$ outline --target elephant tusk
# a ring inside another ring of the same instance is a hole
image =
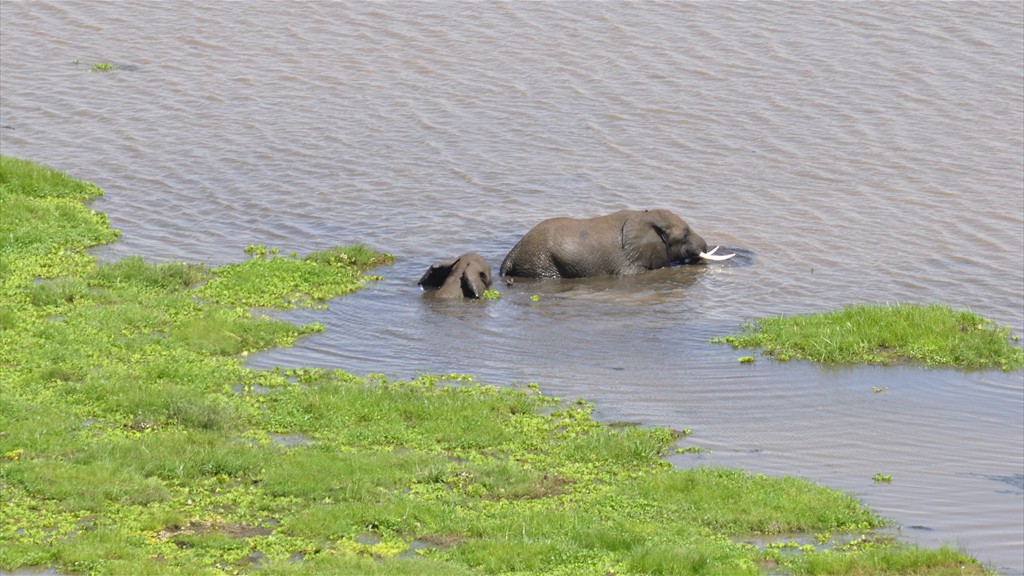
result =
[[[719,255],[715,255],[715,252],[720,248],[717,246],[710,251],[706,253],[702,252],[698,255],[703,259],[714,261],[723,261],[731,258],[735,256],[735,254]]]

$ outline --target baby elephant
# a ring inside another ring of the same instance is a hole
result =
[[[479,254],[470,252],[462,255],[455,259],[439,262],[432,265],[419,280],[418,285],[426,291],[426,295],[435,298],[447,299],[464,297],[469,298],[480,298],[483,294],[492,284],[492,278],[491,267]]]

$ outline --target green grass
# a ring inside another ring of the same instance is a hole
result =
[[[1005,370],[1016,370],[1024,367],[1024,351],[1006,327],[1001,327],[969,310],[955,310],[945,305],[890,304],[850,306],[838,311],[805,315],[767,318],[745,325],[740,334],[712,340],[718,343],[728,343],[737,348],[761,348],[765,353],[782,359],[801,358],[824,363],[846,364],[857,363],[887,364],[914,362],[926,365],[973,369],[999,368]]]
[[[661,458],[677,444],[679,435],[665,429],[602,425],[591,418],[592,405],[544,397],[534,385],[518,389],[490,387],[465,376],[423,376],[410,382],[318,369],[249,370],[242,365],[243,354],[291,342],[321,327],[292,325],[251,312],[253,307],[315,305],[363,286],[367,269],[391,260],[361,246],[299,257],[251,246],[249,261],[216,268],[185,264],[148,264],[138,257],[98,266],[85,248],[115,238],[103,218],[80,205],[99,190],[22,161],[0,161],[0,199],[4,208],[0,258],[8,271],[0,290],[0,570],[44,567],[75,574],[751,574],[780,569],[805,573],[856,574],[982,572],[976,562],[954,551],[916,549],[873,537],[884,521],[844,494],[794,478],[775,478],[719,469],[675,470]],[[847,534],[856,542],[786,555],[740,543],[749,534],[777,536],[794,532]],[[17,205],[21,219],[7,219],[6,208]],[[66,198],[59,211],[43,209]]]
[[[340,247],[310,254],[303,258],[280,256],[276,250],[269,250],[262,246],[251,246],[245,250],[253,257],[247,262],[225,265],[213,271],[213,277],[195,292],[198,296],[215,302],[248,308],[254,307],[292,308],[299,307],[323,307],[323,302],[337,295],[349,293],[361,288],[370,278],[352,274],[351,270],[361,270],[392,263],[393,257],[386,254],[378,254],[361,245],[349,247]]]
[[[88,268],[94,261],[84,252],[87,247],[114,241],[118,233],[110,229],[105,215],[83,208],[82,203],[100,195],[101,191],[90,184],[74,180],[65,175],[19,159],[0,157],[0,204],[3,216],[0,220],[0,289],[7,291],[16,287],[24,286],[38,278],[52,278],[78,273]],[[17,313],[7,308],[0,315]],[[14,323],[12,319],[4,319],[4,324]]]

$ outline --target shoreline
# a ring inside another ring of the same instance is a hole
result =
[[[74,572],[245,573],[259,569],[277,573],[336,571],[419,573],[665,573],[808,571],[824,565],[834,571],[877,566],[912,568],[926,574],[985,572],[975,561],[949,549],[923,550],[880,535],[886,523],[848,496],[792,477],[776,478],[717,468],[674,469],[661,457],[678,444],[681,434],[662,428],[615,427],[595,422],[588,403],[567,404],[531,389],[495,388],[463,376],[427,376],[408,382],[358,378],[342,371],[299,369],[278,372],[243,368],[240,361],[247,353],[288,344],[323,327],[294,325],[253,314],[254,306],[318,306],[329,297],[358,290],[370,269],[387,261],[349,248],[300,257],[252,246],[250,261],[213,268],[179,263],[149,265],[137,257],[99,266],[85,250],[117,238],[102,215],[81,206],[101,191],[53,172],[4,158],[3,200],[41,232],[14,225],[5,251],[0,322],[5,331],[3,394],[0,488],[9,504],[0,515],[0,568],[47,566]],[[760,548],[741,541],[754,535],[768,536],[770,543]]]

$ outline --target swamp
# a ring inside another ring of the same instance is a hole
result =
[[[359,245],[299,255],[251,245],[247,261],[216,266],[170,262],[151,264],[136,256],[100,265],[87,249],[118,240],[105,215],[84,205],[102,193],[95,186],[25,160],[0,158],[0,501],[0,570],[47,568],[70,574],[910,574],[983,574],[985,567],[950,547],[932,549],[906,544],[885,531],[888,522],[846,494],[804,480],[709,466],[679,470],[664,460],[688,431],[597,422],[590,402],[545,396],[536,385],[496,387],[462,374],[426,375],[408,381],[320,368],[256,369],[242,365],[244,357],[324,330],[319,323],[296,325],[276,317],[275,309],[319,308],[376,280],[394,258]],[[1004,334],[1008,365],[1020,362],[1020,349],[1006,343]]]

